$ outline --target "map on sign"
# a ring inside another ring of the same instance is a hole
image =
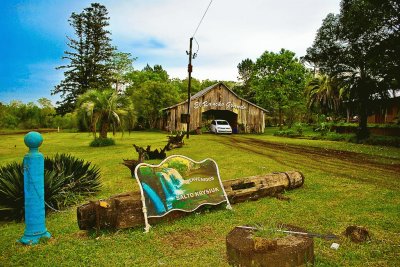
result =
[[[153,217],[161,217],[174,210],[178,210],[187,212],[191,212],[203,205],[217,205],[226,202],[227,208],[231,208],[222,184],[220,179],[218,167],[215,161],[211,159],[206,159],[200,162],[197,162],[184,156],[178,155],[174,155],[165,159],[158,165],[152,165],[144,163],[139,164],[135,170],[135,176],[139,184],[142,196],[143,208],[146,225],[146,231],[149,231],[148,218]]]

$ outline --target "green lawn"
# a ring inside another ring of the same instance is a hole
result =
[[[303,172],[306,178],[304,187],[284,193],[291,198],[290,202],[269,198],[233,205],[233,211],[219,210],[189,216],[174,222],[155,225],[148,234],[144,234],[142,228],[113,231],[103,231],[97,239],[95,233],[87,233],[78,229],[76,218],[76,206],[61,213],[51,213],[47,218],[47,227],[53,236],[49,242],[30,247],[22,246],[15,241],[23,235],[24,223],[0,223],[0,266],[87,266],[226,266],[225,239],[227,233],[237,225],[261,223],[268,225],[279,223],[293,224],[314,232],[341,234],[349,224],[363,225],[372,233],[372,242],[356,245],[343,237],[337,242],[341,245],[338,250],[329,249],[332,242],[315,239],[316,266],[400,266],[400,149],[336,142],[282,138],[268,135],[242,135],[220,136],[205,134],[190,137],[182,148],[171,151],[167,154],[182,154],[198,161],[210,157],[218,163],[223,180],[280,171],[297,170]],[[154,132],[136,132],[116,136],[116,147],[92,148],[88,146],[93,136],[86,133],[44,133],[44,142],[40,150],[44,155],[49,156],[59,153],[68,153],[92,162],[101,167],[103,190],[93,199],[106,198],[114,194],[138,189],[135,180],[130,177],[130,171],[121,164],[122,159],[137,158],[132,143],[144,146],[151,143],[153,149],[161,147],[166,143],[166,134]],[[2,135],[0,149],[0,165],[22,159],[27,150],[23,142],[23,135]],[[149,161],[156,164],[160,161]]]

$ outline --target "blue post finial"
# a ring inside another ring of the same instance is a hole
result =
[[[38,150],[43,141],[43,138],[39,132],[29,132],[24,139],[25,144],[29,147],[29,152],[25,155],[23,164],[24,168],[24,188],[25,210],[25,223],[26,225],[23,237],[19,241],[24,244],[27,245],[37,244],[41,238],[50,238],[51,236],[47,230],[45,224],[44,186],[44,157]]]
[[[38,149],[38,147],[40,147],[43,141],[43,138],[40,133],[32,131],[25,135],[24,140],[25,145],[31,149]]]

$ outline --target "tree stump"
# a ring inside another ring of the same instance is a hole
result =
[[[175,148],[179,148],[183,146],[184,144],[183,137],[184,139],[185,133],[177,133],[175,136],[173,135],[166,136],[168,137],[168,142],[166,146],[166,150],[169,151]]]
[[[145,149],[134,144],[133,145],[137,153],[138,151],[139,155],[139,156],[143,154],[145,158],[150,159],[164,159],[166,158],[166,154],[165,152],[167,148],[167,145],[163,148],[159,150],[157,149],[153,150],[152,152],[151,147],[149,144]]]
[[[133,145],[138,153],[138,160],[135,160],[123,159],[124,162],[122,164],[130,169],[131,173],[131,176],[134,177],[134,171],[137,165],[144,162],[146,154],[146,151],[142,148],[135,145]]]
[[[289,235],[280,238],[272,239],[268,239],[268,237],[254,237],[254,230],[236,227],[226,237],[227,258],[229,264],[235,266],[261,266],[282,267],[303,266],[314,263],[314,252],[313,239],[309,237]],[[295,231],[304,231],[303,229],[296,227],[287,227],[288,230]]]

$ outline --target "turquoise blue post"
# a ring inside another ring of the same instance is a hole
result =
[[[25,210],[25,229],[23,237],[19,241],[24,244],[27,245],[37,244],[41,238],[50,238],[51,236],[47,230],[45,224],[45,214],[44,191],[44,156],[37,150],[44,140],[40,133],[36,132],[29,132],[24,139],[25,144],[29,147],[29,152],[25,155],[23,164],[24,168],[24,188]]]

